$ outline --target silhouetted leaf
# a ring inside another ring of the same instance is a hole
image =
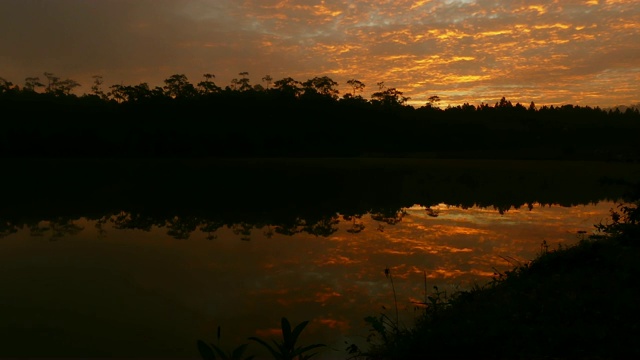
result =
[[[275,359],[278,359],[282,357],[282,355],[277,352],[273,347],[266,342],[259,338],[255,337],[250,337],[247,339],[254,341],[255,341],[264,346],[272,355]]]
[[[197,340],[197,346],[201,356],[204,360],[211,360],[215,359],[215,355],[212,349],[205,343],[201,340]]]
[[[231,355],[231,359],[241,359],[244,352],[248,346],[248,344],[243,344],[234,349],[234,350]]]
[[[229,356],[219,347],[214,344],[211,344],[213,348],[213,349],[218,355],[221,359],[229,359]]]
[[[295,345],[295,341],[296,343],[297,339],[302,331],[306,326],[309,322],[310,321],[304,321],[296,326],[294,329],[292,334],[291,335],[292,340],[290,348],[292,350]]]
[[[310,345],[296,349],[292,355],[293,355],[293,357],[300,355],[301,356],[310,350],[327,346],[324,344],[312,344],[314,345]],[[303,358],[308,359],[317,354],[318,353],[314,353],[303,357]]]

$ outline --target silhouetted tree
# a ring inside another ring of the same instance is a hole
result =
[[[8,92],[13,88],[13,83],[1,77],[0,78],[0,94]]]
[[[115,103],[142,102],[153,106],[101,106],[103,78],[98,75],[93,77],[92,95],[85,97],[67,96],[78,84],[71,80],[62,80],[47,71],[46,87],[35,77],[26,79],[23,91],[6,79],[0,79],[3,109],[8,113],[34,108],[45,112],[41,99],[60,113],[62,121],[28,126],[15,122],[13,131],[0,134],[0,149],[3,154],[44,154],[44,148],[52,156],[65,156],[84,148],[90,154],[132,154],[148,156],[188,155],[229,156],[263,155],[268,156],[333,156],[371,154],[395,154],[399,144],[390,139],[403,139],[403,153],[437,152],[437,156],[448,156],[456,151],[469,152],[475,148],[474,157],[494,154],[497,149],[510,150],[503,153],[516,157],[520,154],[537,154],[534,148],[544,149],[544,157],[559,158],[638,159],[640,155],[636,142],[628,137],[640,131],[639,112],[636,108],[618,107],[607,110],[570,105],[537,107],[533,102],[527,107],[518,103],[514,105],[504,97],[493,106],[483,103],[476,107],[467,103],[442,109],[435,107],[440,97],[431,95],[427,104],[416,111],[406,104],[408,98],[395,88],[387,88],[383,82],[376,83],[378,89],[368,101],[359,95],[365,85],[353,78],[348,81],[350,88],[340,101],[337,97],[336,82],[326,76],[313,78],[302,83],[289,77],[273,82],[269,75],[263,78],[268,91],[259,83],[249,89],[248,72],[241,72],[242,80],[234,79],[234,90],[240,88],[244,92],[223,91],[213,83],[214,74],[206,74],[196,90],[184,74],[175,74],[165,81],[164,87],[151,88],[146,82],[136,85],[112,85],[102,99]],[[245,106],[250,109],[240,122],[224,118],[214,122],[201,122],[186,120],[199,118],[198,111],[213,105],[222,112],[236,110]],[[136,131],[119,134],[96,125],[107,118],[117,119],[114,123],[131,125]],[[200,97],[198,101],[172,102],[170,107],[183,115],[183,125],[173,123],[174,119],[163,104],[171,98]],[[389,128],[389,118],[402,122],[403,126]],[[45,87],[45,95],[35,92],[38,86]],[[64,141],[53,140],[56,134],[64,134]],[[83,129],[78,129],[76,119],[82,119]],[[298,126],[301,115],[308,121]],[[268,122],[261,117],[256,114],[267,114]],[[18,144],[29,144],[39,142],[39,147]],[[527,145],[531,150],[518,152]],[[431,139],[424,142],[427,132]],[[86,119],[98,119],[94,124]]]
[[[472,113],[473,112],[476,110],[476,107],[470,104],[465,102],[462,106],[462,110],[466,112]]]
[[[240,82],[237,78],[233,78],[231,81],[230,91],[231,90],[237,90],[238,86],[240,83]]]
[[[48,72],[44,73],[48,80],[48,84],[46,90],[47,93],[53,94],[58,96],[69,95],[74,88],[82,86],[74,80],[70,79],[60,80],[60,78]]]
[[[48,81],[47,87],[45,91],[48,93],[52,93],[55,91],[55,87],[57,83],[60,79],[59,77],[54,76],[54,74],[49,72],[44,72],[44,74]]]
[[[274,88],[278,90],[285,95],[289,95],[293,97],[298,97],[302,91],[300,82],[290,77],[288,77],[274,82]]]
[[[58,81],[56,85],[55,92],[56,95],[70,95],[71,91],[75,88],[81,86],[79,83],[74,80],[70,79],[66,79],[64,80]]]
[[[197,85],[200,90],[202,94],[210,94],[219,92],[221,89],[211,80],[216,77],[215,76],[214,74],[207,73],[203,75],[203,76],[205,80],[201,82],[200,81]]]
[[[125,86],[122,90],[124,94],[126,101],[131,102],[137,102],[146,100],[150,99],[155,96],[159,96],[163,95],[163,89],[159,87],[152,91],[147,83],[141,83],[135,86]]]
[[[187,77],[183,74],[175,74],[164,80],[165,85],[163,88],[168,96],[175,98],[185,98],[194,96],[197,93],[194,86],[189,82]]]
[[[373,93],[371,96],[374,101],[382,105],[387,106],[399,106],[404,105],[410,98],[402,96],[403,92],[399,91],[395,88],[387,88],[387,89]]]
[[[365,88],[365,84],[358,80],[354,79],[351,79],[347,81],[347,84],[351,86],[353,90],[353,96],[355,97],[357,94],[357,92],[363,92],[364,88]]]
[[[242,72],[238,74],[242,77],[238,81],[239,89],[240,91],[244,91],[251,90],[252,88],[249,82],[249,78],[247,77],[249,73],[247,72]]]
[[[263,82],[265,82],[267,91],[269,89],[271,82],[272,84],[273,79],[270,75],[266,74],[262,79]]]
[[[94,80],[93,84],[91,87],[91,89],[94,95],[98,96],[102,99],[106,99],[107,98],[106,94],[102,91],[102,85],[104,82],[103,77],[100,75],[93,75],[92,77]]]
[[[523,106],[523,105],[518,102],[517,102],[515,106],[513,107],[518,111],[525,111],[528,109]]]
[[[435,95],[434,95],[432,96],[431,96],[427,99],[428,101],[426,105],[429,108],[439,108],[439,104],[441,100],[439,96]]]
[[[305,95],[310,95],[317,94],[329,97],[333,99],[337,99],[339,91],[333,88],[339,84],[327,76],[323,76],[321,77],[315,77],[306,81],[307,82],[302,83],[304,90]]]
[[[25,80],[24,90],[35,92],[37,87],[44,87],[44,84],[41,83],[39,77],[26,77]]]
[[[499,102],[496,102],[495,107],[498,108],[512,108],[513,106],[511,102],[512,101],[509,101],[504,97],[503,96]]]
[[[121,103],[125,101],[127,98],[127,94],[125,90],[125,86],[121,84],[115,84],[111,86],[110,87],[110,91],[111,90],[107,95],[112,97],[117,103]]]

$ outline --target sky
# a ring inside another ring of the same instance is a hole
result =
[[[423,106],[433,94],[442,98],[441,106],[488,103],[492,105],[503,96],[515,103],[546,105],[566,104],[607,107],[640,103],[640,0],[182,0],[0,0],[0,77],[22,86],[25,78],[37,76],[44,82],[44,71],[80,83],[79,93],[90,93],[94,75],[102,75],[105,88],[114,84],[164,86],[163,80],[175,74],[184,74],[194,84],[202,80],[205,73],[213,74],[215,83],[224,88],[246,71],[252,85],[266,85],[261,79],[269,74],[275,81],[287,77],[303,82],[317,76],[328,76],[339,84],[340,96],[352,91],[346,82],[353,78],[366,84],[362,96],[368,99],[381,85],[402,91],[412,106]]]

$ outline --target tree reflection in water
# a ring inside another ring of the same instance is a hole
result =
[[[591,231],[596,223],[607,218],[614,201],[625,191],[620,181],[601,181],[605,175],[611,178],[640,178],[637,169],[614,164],[604,165],[604,172],[586,171],[585,164],[407,161],[304,160],[290,163],[236,161],[231,164],[172,163],[166,173],[167,162],[140,164],[101,163],[98,169],[109,167],[118,170],[96,178],[84,167],[67,166],[65,177],[55,177],[43,185],[34,169],[56,173],[62,167],[45,163],[34,166],[17,165],[19,176],[6,178],[7,187],[13,189],[0,204],[0,261],[6,271],[1,272],[0,316],[8,326],[0,329],[5,346],[0,355],[46,357],[197,357],[194,341],[212,333],[217,325],[229,330],[228,345],[242,344],[249,335],[268,336],[275,322],[285,315],[295,322],[311,320],[304,336],[342,350],[344,341],[364,341],[369,329],[362,319],[393,307],[390,285],[382,273],[387,266],[392,271],[401,323],[413,319],[415,303],[423,300],[425,271],[429,288],[437,286],[444,291],[490,279],[494,272],[511,268],[510,262],[532,259],[543,245],[553,247],[579,240],[580,231]],[[71,183],[67,179],[85,179]]]
[[[392,271],[400,323],[409,324],[415,312],[415,303],[424,300],[424,273],[430,289],[435,286],[445,292],[490,279],[494,272],[509,269],[514,261],[525,261],[541,250],[541,244],[551,247],[578,241],[581,232],[593,230],[593,224],[607,217],[613,202],[602,203],[569,207],[534,204],[510,209],[502,214],[494,208],[436,205],[407,207],[396,211],[379,209],[371,213],[327,216],[311,221],[300,219],[282,223],[254,224],[247,222],[229,223],[197,217],[174,216],[162,218],[122,212],[80,219],[57,218],[21,226],[12,225],[0,244],[3,264],[14,278],[3,276],[0,281],[6,291],[2,300],[12,312],[0,314],[17,324],[46,327],[54,322],[76,324],[112,343],[114,353],[130,356],[134,354],[153,355],[156,348],[171,356],[192,356],[193,340],[204,337],[219,325],[229,330],[228,345],[241,344],[248,336],[266,334],[280,316],[310,320],[307,338],[343,349],[342,341],[363,342],[368,330],[364,318],[395,307],[390,283],[385,281],[383,269]],[[137,344],[137,349],[122,343],[118,327],[125,318],[132,331],[153,333],[166,328],[182,329],[183,334],[172,339],[157,335],[160,340]],[[65,353],[64,342],[57,344],[38,334],[13,332],[5,335],[10,344],[45,343],[51,352],[33,355],[81,355]],[[64,327],[66,341],[93,343],[85,334]],[[40,309],[45,312],[64,309],[65,321],[54,316],[38,317],[27,309]],[[20,290],[23,283],[39,284],[38,297]],[[96,311],[112,314],[90,321],[83,314]],[[46,247],[37,239],[57,239],[53,247]],[[69,289],[65,292],[43,293],[47,289]],[[42,279],[43,270],[52,277]],[[167,318],[160,313],[175,314]]]

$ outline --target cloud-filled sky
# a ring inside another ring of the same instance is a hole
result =
[[[89,93],[93,75],[102,75],[106,86],[116,84],[162,86],[163,80],[174,74],[185,74],[192,83],[200,82],[204,73],[214,74],[217,86],[226,86],[242,72],[248,72],[251,84],[264,84],[261,79],[269,74],[275,81],[289,76],[301,82],[325,74],[340,84],[341,95],[349,91],[347,80],[358,79],[366,85],[364,95],[367,99],[380,81],[403,92],[414,106],[424,105],[430,95],[439,95],[444,105],[494,103],[504,96],[513,102],[544,104],[569,104],[607,107],[616,105],[640,103],[640,2],[636,0],[189,0],[0,0],[0,77],[22,86],[27,76],[38,76],[44,81],[44,71],[80,82],[80,93]]]

